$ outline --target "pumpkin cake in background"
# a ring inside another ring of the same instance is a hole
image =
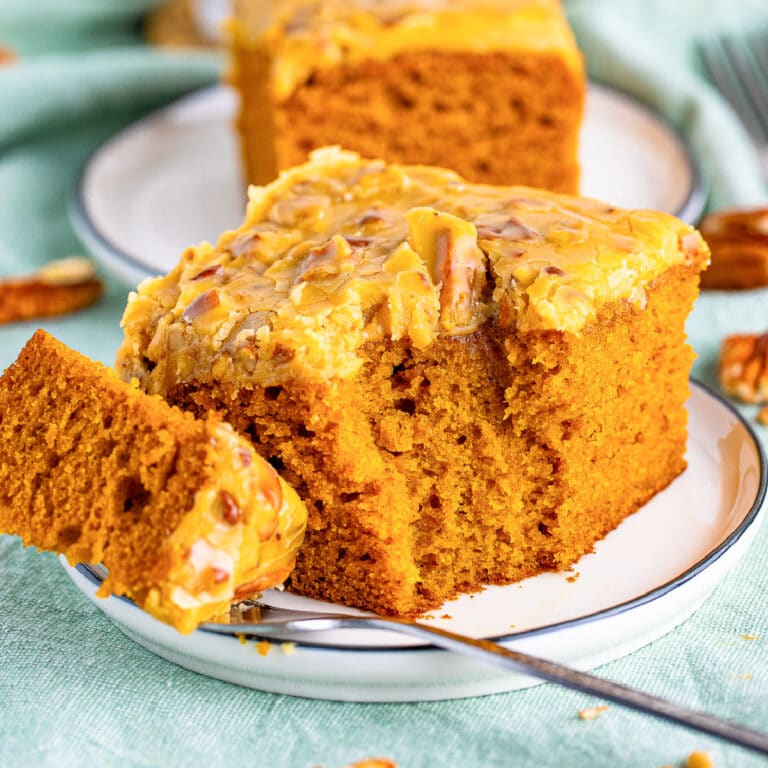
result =
[[[266,187],[252,188],[244,226],[223,235],[217,244],[188,249],[170,275],[146,281],[130,300],[124,316],[125,338],[116,363],[121,376],[200,415],[217,410],[251,441],[308,503],[310,521],[289,587],[299,593],[396,615],[416,614],[485,583],[505,583],[549,569],[567,569],[597,541],[669,483],[685,468],[688,378],[694,352],[685,344],[684,324],[698,291],[699,274],[708,262],[708,249],[696,231],[667,213],[622,210],[594,201],[527,188],[468,184],[452,171],[430,167],[391,165],[328,148]]]
[[[70,562],[102,563],[110,571],[99,592],[127,595],[150,614],[186,633],[199,623],[227,611],[232,601],[282,583],[291,571],[306,521],[306,509],[296,495],[232,428],[213,416],[200,421],[118,379],[111,370],[82,356],[39,330],[0,379],[0,532],[19,535],[25,544],[64,554]]]
[[[305,161],[310,150],[333,144],[393,162],[434,164],[452,168],[471,181],[501,184],[525,184],[573,194],[579,190],[578,143],[585,89],[583,61],[558,0],[234,0],[230,32],[233,63],[231,78],[241,97],[239,123],[248,180],[259,184],[273,180],[278,171]]]

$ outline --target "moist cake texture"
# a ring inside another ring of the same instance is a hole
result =
[[[585,75],[581,56],[558,0],[261,0],[235,0],[231,26],[232,80],[241,97],[240,125],[248,180],[258,184],[273,180],[278,171],[305,161],[310,150],[332,144],[400,163],[428,163],[453,168],[469,180],[488,183],[523,184],[572,193],[578,192],[578,136],[583,110]]]
[[[222,235],[218,245],[188,249],[170,275],[145,282],[131,299],[124,315],[125,339],[116,364],[121,376],[199,415],[218,410],[292,483],[309,507],[308,530],[290,584],[297,592],[394,614],[415,614],[484,583],[504,583],[548,569],[565,569],[685,468],[687,378],[694,353],[685,343],[684,324],[709,254],[698,232],[671,216],[655,212],[620,210],[599,202],[524,188],[467,184],[452,171],[422,166],[397,166],[329,148],[264,188],[253,188],[244,226]]]
[[[0,532],[20,535],[25,544],[65,554],[70,562],[103,563],[110,572],[99,593],[126,594],[149,613],[187,633],[199,623],[227,610],[232,600],[280,584],[291,571],[306,522],[306,509],[296,495],[232,428],[213,416],[200,421],[118,379],[111,370],[78,354],[44,332],[39,330],[0,380]]]

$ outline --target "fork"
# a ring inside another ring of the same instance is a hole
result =
[[[226,623],[206,622],[198,629],[221,635],[249,636],[254,638],[285,637],[286,633],[310,633],[341,629],[359,629],[390,630],[424,640],[437,647],[462,654],[516,672],[520,672],[657,717],[730,742],[768,756],[768,734],[760,732],[702,712],[686,708],[666,700],[585,672],[578,671],[561,664],[514,650],[487,640],[473,638],[410,620],[377,616],[359,616],[326,612],[313,612],[271,606],[248,599],[232,607]]]
[[[768,756],[768,733],[761,732],[703,712],[690,709],[661,698],[552,661],[518,651],[488,640],[473,638],[411,620],[371,615],[358,615],[300,610],[273,606],[254,600],[244,600],[232,605],[229,612],[222,620],[203,623],[197,629],[202,632],[257,639],[276,638],[285,639],[286,635],[305,634],[343,629],[390,630],[425,641],[433,646],[465,655],[518,673],[522,673],[624,706],[632,709],[718,738]],[[108,574],[102,566],[82,563],[75,568],[93,583],[100,585]]]
[[[768,36],[753,33],[740,36],[725,36],[712,38],[698,45],[699,54],[711,80],[740,117],[756,148],[764,176],[768,177]]]

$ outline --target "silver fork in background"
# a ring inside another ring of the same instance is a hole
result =
[[[711,715],[683,707],[666,700],[561,664],[510,649],[490,641],[472,638],[414,621],[384,617],[312,612],[274,607],[254,601],[244,601],[232,607],[228,624],[211,622],[201,625],[200,630],[220,634],[266,638],[295,633],[311,633],[342,629],[382,629],[398,632],[426,641],[434,646],[458,653],[520,673],[524,673],[586,694],[595,696],[730,742],[768,756],[768,735]]]
[[[740,117],[757,150],[763,173],[768,179],[768,29],[763,34],[747,33],[743,35],[715,37],[699,43],[698,50],[710,79]]]

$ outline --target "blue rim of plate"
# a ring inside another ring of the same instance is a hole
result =
[[[146,115],[109,137],[94,150],[79,170],[75,183],[68,196],[68,208],[70,220],[78,236],[87,247],[96,242],[102,250],[109,251],[112,257],[125,263],[132,270],[142,273],[144,277],[152,277],[157,273],[151,271],[146,263],[124,250],[103,233],[89,215],[84,197],[86,179],[93,162],[115,142],[119,142],[131,133],[140,130],[159,115],[187,100],[198,99],[207,92],[212,92],[222,86],[216,85],[195,90]],[[636,96],[597,79],[590,79],[590,83],[631,101],[635,107],[642,110],[665,127],[676,139],[686,159],[690,174],[690,184],[687,197],[678,210],[672,214],[689,224],[695,224],[704,212],[709,195],[709,190],[689,143],[669,120],[655,111],[653,107]]]
[[[582,616],[518,632],[483,638],[498,643],[516,641],[588,624],[619,615],[657,600],[685,584],[709,567],[731,549],[755,522],[765,500],[768,483],[768,461],[761,442],[750,424],[734,406],[710,387],[691,377],[690,382],[721,404],[740,422],[753,442],[758,455],[760,478],[755,498],[749,510],[736,528],[711,552],[676,577],[643,594],[622,603]],[[373,647],[369,645],[349,645],[339,646],[292,639],[296,646],[323,651],[348,652],[407,652],[437,650],[434,645]],[[94,586],[101,586],[102,580],[82,564],[77,564],[74,569]],[[198,632],[217,637],[229,637],[234,641],[241,642],[236,635],[223,635],[201,626],[193,634]],[[274,636],[261,636],[256,633],[246,633],[248,639],[261,640],[274,640]],[[112,595],[117,599],[127,603],[137,610],[142,610],[126,596]]]

